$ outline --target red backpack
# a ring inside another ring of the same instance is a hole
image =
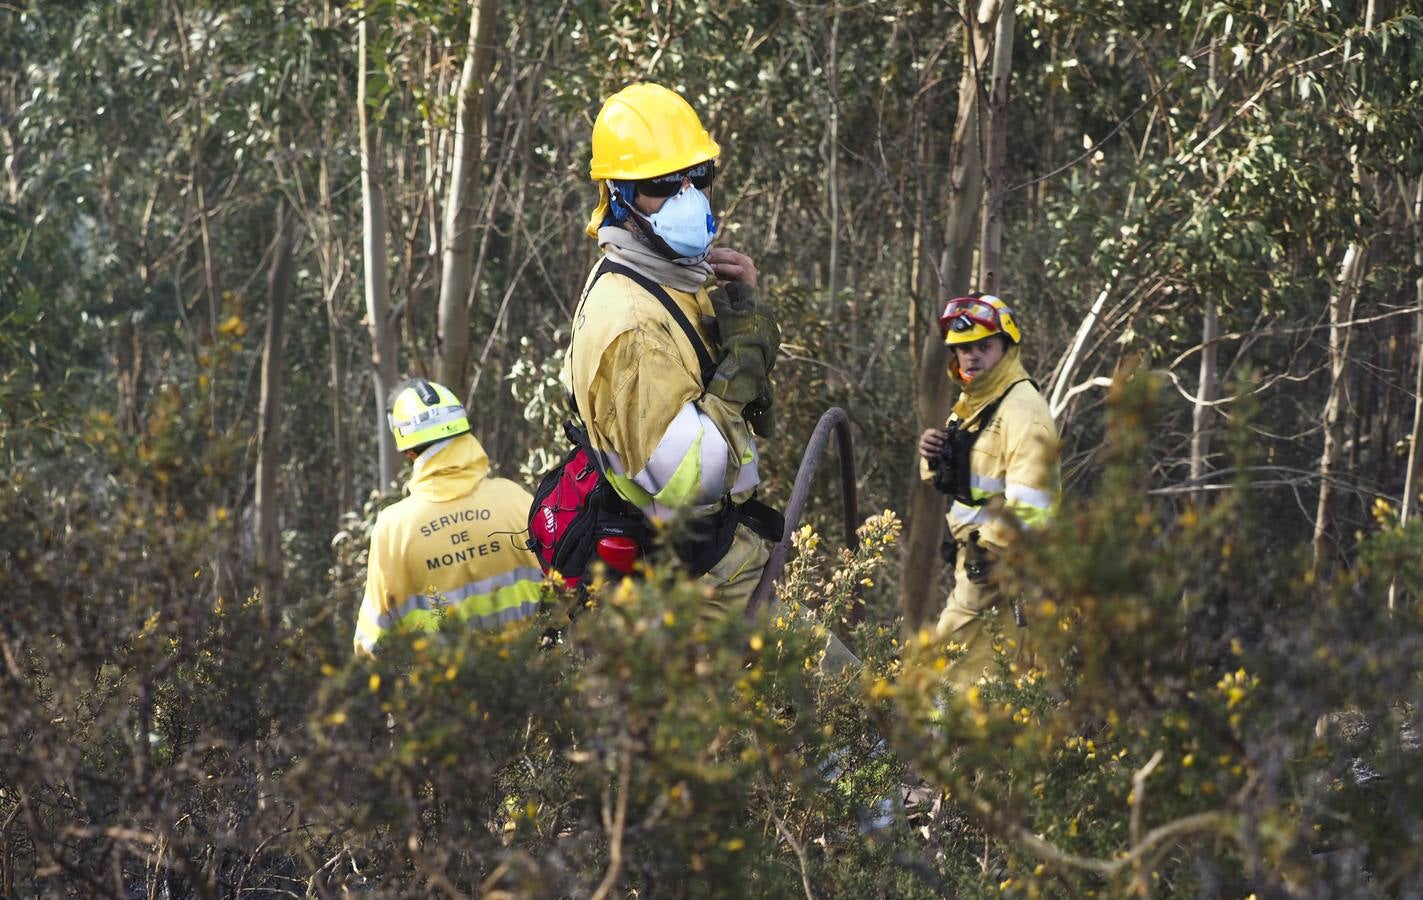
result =
[[[596,555],[616,571],[628,574],[651,539],[651,529],[642,512],[619,495],[602,474],[597,463],[598,453],[590,445],[586,431],[570,421],[564,424],[566,434],[574,446],[560,463],[543,476],[535,492],[529,520],[529,549],[534,552],[544,572],[557,571],[569,587],[577,587]]]
[[[601,472],[602,457],[591,445],[586,429],[576,421],[565,422],[565,433],[574,446],[560,463],[541,478],[530,511],[528,548],[536,555],[545,574],[556,570],[570,587],[578,586],[596,555],[617,572],[630,573],[637,559],[652,546],[653,529],[640,510],[617,493]],[[701,365],[703,385],[715,369],[715,362],[681,309],[660,285],[640,272],[606,258],[598,266],[583,295],[584,301],[595,282],[605,274],[614,273],[628,277],[656,298],[689,339]]]

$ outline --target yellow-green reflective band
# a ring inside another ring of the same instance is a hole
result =
[[[970,497],[975,500],[983,501],[1004,491],[1005,484],[1003,480],[977,474],[970,473]]]
[[[415,631],[437,631],[444,616],[443,611],[435,609],[417,609],[409,612],[400,619],[397,625],[383,630],[382,635],[398,629],[396,628]]]
[[[452,614],[479,628],[493,628],[532,615],[537,611],[540,593],[538,586],[525,580],[488,594],[469,597],[452,609]]]
[[[1052,517],[1052,510],[1044,509],[1021,503],[1009,501],[1008,508],[1024,526],[1035,529],[1044,526]]]
[[[447,616],[479,630],[492,630],[533,615],[538,611],[540,603],[540,591],[537,585],[525,580],[488,594],[472,596],[455,606],[439,608],[418,608],[409,610],[393,624],[385,627],[378,626],[373,636],[366,628],[360,631],[359,637],[362,647],[369,651],[386,635],[399,631],[435,632]]]
[[[694,504],[718,501],[722,497],[729,462],[733,458],[727,441],[715,424],[693,402],[684,404],[662,435],[653,453],[633,479],[660,503],[671,508],[684,508]],[[689,457],[697,457],[695,472],[699,490],[690,492],[678,481],[687,477],[687,462]]]
[[[443,617],[448,615],[479,628],[493,628],[534,614],[538,610],[542,572],[532,568],[518,568],[437,594],[418,594],[409,598],[397,608],[382,614],[372,622],[363,616],[358,625],[358,639],[368,650],[381,637],[397,629],[432,631],[437,629]]]
[[[653,496],[627,476],[609,471],[605,473],[609,482],[622,497],[640,508],[646,508],[651,506],[653,502]]]
[[[698,434],[693,440],[672,476],[654,496],[656,501],[666,506],[678,508],[692,505],[697,498],[702,485],[701,476],[701,453],[702,435]]]

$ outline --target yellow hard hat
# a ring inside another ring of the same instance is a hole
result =
[[[590,178],[599,184],[599,204],[590,218],[587,234],[594,236],[606,217],[610,198],[606,184],[608,180],[642,180],[672,173],[718,157],[721,149],[707,132],[693,108],[676,92],[655,83],[635,83],[609,97],[602,106],[593,126]]]
[[[938,321],[947,345],[967,344],[998,334],[1005,334],[1014,345],[1021,342],[1021,332],[1011,309],[999,297],[981,294],[972,296],[955,298],[948,301]]]
[[[444,386],[424,379],[411,379],[395,390],[387,418],[398,450],[403,451],[467,432],[470,428],[465,408],[450,390]]]

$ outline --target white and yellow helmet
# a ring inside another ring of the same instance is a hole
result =
[[[405,382],[395,390],[387,417],[398,450],[405,451],[467,432],[470,428],[465,408],[448,387],[418,377]]]

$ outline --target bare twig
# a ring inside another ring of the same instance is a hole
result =
[[[1253,329],[1247,332],[1232,332],[1218,336],[1210,342],[1198,344],[1181,352],[1166,368],[1174,368],[1211,345],[1228,341],[1269,336],[1326,331],[1332,328],[1346,328],[1373,323],[1398,316],[1412,315],[1423,311],[1423,306],[1409,306],[1370,316],[1355,318],[1332,325],[1325,323],[1279,328]]]
[[[791,848],[797,857],[802,884],[807,900],[815,900],[808,875],[808,862],[804,849],[791,833],[777,814],[773,804],[768,804],[768,812],[779,833]]]
[[[1186,816],[1153,829],[1121,856],[1111,860],[1081,856],[1060,849],[1001,812],[961,780],[952,788],[952,795],[976,815],[990,830],[1006,839],[1011,840],[1049,864],[1086,870],[1110,877],[1115,876],[1164,842],[1189,833],[1207,831],[1222,831],[1231,820],[1224,811],[1209,811]]]
[[[306,883],[306,896],[316,894],[323,898],[327,896],[323,873],[334,866],[340,859],[345,851],[344,846],[329,859],[315,870],[308,879]]]
[[[1132,845],[1137,846],[1141,844],[1141,825],[1142,809],[1144,805],[1146,779],[1151,775],[1163,758],[1163,751],[1158,749],[1146,764],[1133,775],[1133,787],[1131,797],[1130,833]],[[1145,868],[1140,858],[1134,864],[1137,892],[1144,898],[1150,897],[1150,886],[1146,879]]]
[[[609,830],[609,862],[607,870],[599,887],[590,900],[606,900],[618,882],[624,862],[622,854],[622,849],[630,784],[631,762],[632,752],[625,746],[620,765],[616,811],[610,814],[608,807],[608,796],[605,790],[603,802],[603,816],[605,828]]]

